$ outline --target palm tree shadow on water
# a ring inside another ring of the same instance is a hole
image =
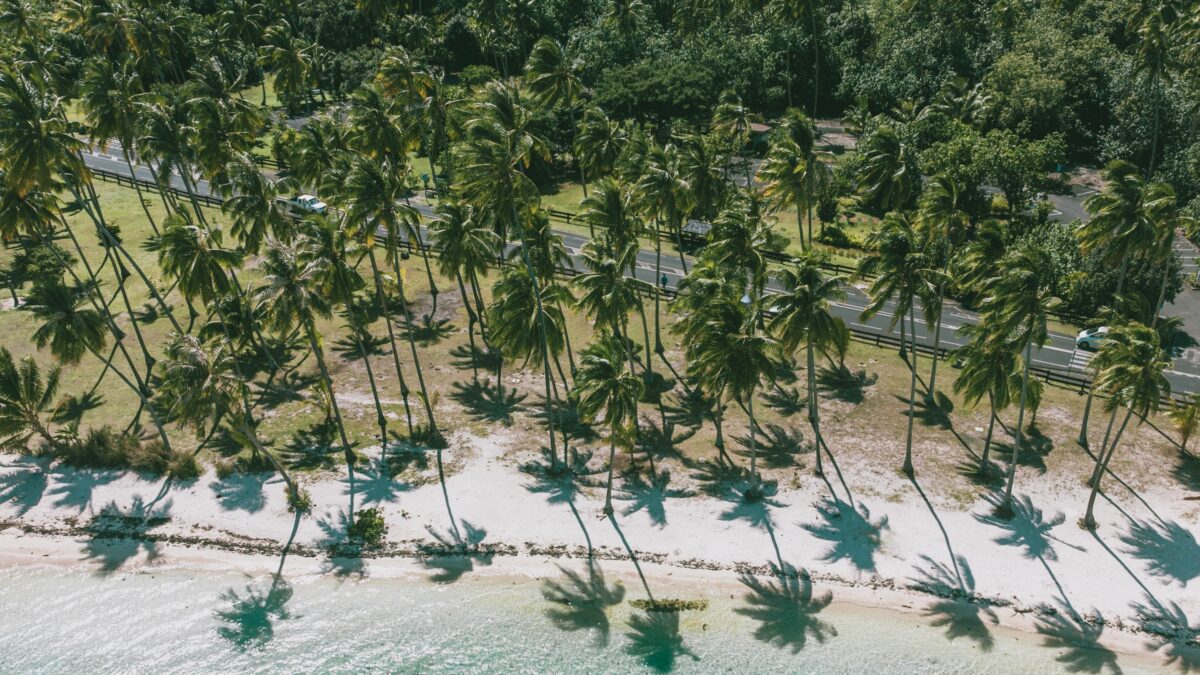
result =
[[[700,661],[699,657],[686,647],[679,628],[680,613],[672,611],[640,611],[631,615],[628,622],[629,630],[625,633],[628,643],[625,647],[626,653],[639,658],[648,668],[658,672],[669,672],[674,669],[676,661],[681,657],[689,657],[694,661]]]
[[[1042,646],[1059,651],[1056,661],[1063,664],[1068,672],[1099,673],[1106,671],[1116,674],[1122,673],[1115,653],[1100,643],[1105,628],[1102,617],[1095,611],[1091,617],[1083,617],[1067,604],[1060,601],[1057,611],[1037,617],[1035,631],[1042,636]]]
[[[594,632],[594,645],[599,648],[607,647],[610,639],[611,628],[607,610],[623,602],[625,594],[624,585],[618,580],[608,583],[596,559],[587,559],[583,573],[559,566],[562,576],[558,579],[547,579],[543,581],[542,595],[551,604],[543,611],[555,627],[566,632],[589,631]]]
[[[988,625],[998,625],[998,616],[989,604],[975,601],[975,580],[968,561],[959,555],[952,565],[943,564],[926,555],[920,555],[926,566],[917,569],[918,576],[909,579],[909,587],[939,597],[923,610],[922,616],[931,620],[929,625],[940,628],[944,626],[946,638],[951,641],[964,638],[975,642],[981,651],[988,652],[994,648],[994,640]]]
[[[764,580],[750,574],[743,574],[739,580],[748,589],[744,599],[746,606],[734,609],[736,613],[750,618],[758,623],[753,636],[758,640],[796,654],[806,647],[810,638],[822,643],[837,635],[837,628],[817,616],[832,603],[832,593],[814,594],[812,583],[806,572],[784,563],[769,562],[773,579]]]
[[[214,612],[215,616],[225,624],[217,628],[218,635],[240,650],[261,649],[274,639],[276,622],[297,618],[287,607],[293,596],[293,589],[283,576],[283,568],[297,532],[302,513],[296,513],[291,533],[283,549],[276,572],[272,575],[270,584],[265,587],[256,582],[247,583],[243,592],[239,593],[235,588],[228,588],[220,597],[229,607]]]

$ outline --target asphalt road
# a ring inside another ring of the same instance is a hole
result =
[[[846,301],[833,304],[833,312],[853,328],[870,333],[899,336],[899,325],[894,326],[894,303],[890,303],[879,313],[867,321],[861,317],[862,310],[870,303],[866,293],[858,286],[846,285]],[[1079,375],[1091,357],[1090,353],[1075,349],[1074,336],[1051,332],[1049,343],[1034,352],[1033,364],[1064,372]],[[958,333],[959,326],[976,322],[978,316],[948,301],[943,314],[940,342],[943,347],[951,348],[963,346],[966,341]],[[1178,358],[1166,375],[1174,392],[1200,392],[1200,363]],[[117,145],[106,152],[96,151],[84,154],[85,163],[91,168],[129,176],[129,171]],[[1080,189],[1075,195],[1051,195],[1060,219],[1067,221],[1086,217],[1082,204],[1088,193]],[[683,266],[675,249],[664,244],[662,259],[662,274],[667,277],[667,288],[675,289],[684,274]],[[641,250],[636,259],[635,276],[649,284],[656,284],[655,251]],[[567,232],[557,232],[580,270],[583,264],[578,259],[580,250],[587,242],[587,237]],[[933,327],[927,327],[918,313],[915,338],[919,344],[933,346]],[[134,165],[134,175],[141,180],[153,180],[149,167]],[[210,194],[210,187],[207,181],[197,179],[195,187],[198,194]],[[172,174],[172,187],[183,190],[183,181],[177,174]],[[416,204],[425,217],[432,216],[432,208],[425,204]],[[768,288],[768,293],[778,291],[773,282]]]

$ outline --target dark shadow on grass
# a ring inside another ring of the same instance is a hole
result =
[[[738,494],[738,490],[744,486],[747,480],[748,472],[740,467],[711,459],[689,460],[685,457],[684,462],[687,467],[692,470],[691,478],[699,483],[701,492],[706,495],[722,499],[728,499]]]
[[[390,351],[383,348],[389,343],[388,337],[374,336],[366,332],[360,332],[358,338],[351,336],[345,336],[332,341],[332,351],[339,355],[344,361],[360,361],[364,356],[364,352],[367,357],[388,354]],[[359,343],[361,339],[361,350]]]
[[[522,402],[527,398],[527,394],[519,394],[515,389],[506,389],[499,393],[494,386],[482,381],[473,381],[468,383],[453,382],[450,398],[465,408],[468,414],[479,421],[511,425],[513,421],[513,414],[523,410]]]
[[[969,564],[965,558],[958,556],[952,565],[943,564],[926,555],[920,555],[926,566],[917,568],[917,576],[910,579],[909,587],[940,597],[923,610],[922,616],[930,620],[931,627],[945,628],[945,637],[951,641],[963,638],[975,642],[981,651],[988,652],[994,648],[994,642],[989,625],[998,625],[998,616],[990,606],[971,601],[975,598],[975,580]]]
[[[641,458],[658,462],[668,458],[680,459],[682,455],[679,446],[696,434],[696,428],[679,428],[669,419],[664,427],[654,420],[645,420],[640,426],[636,440],[636,454]]]
[[[1035,469],[1039,474],[1043,474],[1047,471],[1046,458],[1053,449],[1052,439],[1043,435],[1035,429],[1032,433],[1025,435],[1018,463],[1019,466]],[[1012,460],[1013,443],[1000,442],[993,438],[992,449],[992,455],[1006,464]]]
[[[852,371],[844,363],[835,368],[826,366],[818,369],[816,379],[818,391],[825,393],[831,398],[856,405],[862,403],[865,397],[865,389],[876,384],[878,378],[878,374],[868,375],[865,370]]]
[[[301,374],[294,370],[279,377],[268,386],[263,386],[258,389],[255,406],[270,409],[288,403],[302,401],[306,399],[304,392],[310,391],[317,387],[319,382],[319,375],[313,374]]]
[[[605,648],[609,645],[611,629],[608,614],[608,609],[621,603],[625,595],[625,589],[620,579],[608,584],[596,559],[588,559],[582,574],[558,565],[562,577],[556,580],[548,579],[543,581],[542,595],[551,604],[543,611],[555,627],[566,632],[589,631],[594,632],[594,645],[598,648]]]
[[[617,500],[628,502],[628,506],[621,510],[622,515],[628,516],[639,511],[645,511],[652,524],[660,528],[664,527],[667,523],[665,503],[668,498],[686,498],[695,495],[688,489],[673,489],[669,487],[671,475],[669,470],[663,469],[648,480],[642,473],[634,473],[627,476],[619,491],[614,495]]]
[[[564,433],[573,441],[591,441],[600,437],[592,426],[588,424],[578,410],[574,401],[554,398],[554,425],[557,433]],[[538,393],[536,403],[531,411],[531,415],[545,430],[547,419],[546,397]]]
[[[776,423],[768,423],[764,426],[760,427],[756,435],[756,449],[759,461],[767,468],[803,467],[803,463],[798,459],[798,455],[813,452],[813,445],[804,440],[804,436],[798,428],[790,429]],[[734,450],[734,454],[747,458],[750,458],[750,438],[746,436],[733,436],[732,438],[742,449]]]
[[[1119,537],[1126,546],[1126,552],[1144,562],[1147,569],[1151,574],[1186,587],[1189,582],[1200,576],[1200,547],[1194,533],[1177,521],[1151,521],[1133,520],[1127,533]]]
[[[477,527],[465,520],[460,520],[461,528],[454,528],[443,534],[426,525],[426,529],[436,541],[436,545],[419,547],[425,556],[420,559],[421,564],[431,571],[430,580],[436,583],[447,584],[458,581],[463,575],[474,570],[476,566],[489,566],[492,562],[492,553],[482,550],[480,546],[486,538],[487,532],[483,528]]]
[[[473,367],[486,372],[495,372],[497,366],[501,364],[502,358],[499,352],[485,349],[473,348],[468,344],[462,344],[454,347],[450,352],[453,366],[459,369],[469,369]]]
[[[761,396],[762,399],[767,406],[781,415],[788,417],[805,412],[808,404],[807,397],[799,387],[787,387],[775,386],[765,390]]]
[[[3,466],[4,472],[0,474],[0,502],[14,506],[18,516],[22,516],[39,504],[45,494],[48,483],[47,468],[51,461],[27,457],[18,457],[9,464]]]
[[[335,443],[336,425],[331,421],[319,421],[308,428],[297,431],[288,441],[281,452],[282,457],[294,470],[330,469],[338,465],[344,456]]]
[[[640,400],[641,402],[653,405],[657,405],[663,396],[673,390],[676,384],[675,380],[665,377],[662,373],[657,371],[651,372],[644,371],[638,375],[643,382],[643,394]]]
[[[157,542],[147,540],[146,536],[151,530],[168,522],[172,502],[168,502],[157,508],[148,507],[139,496],[135,496],[129,508],[124,510],[114,502],[108,502],[84,529],[90,534],[84,545],[84,553],[87,559],[97,563],[97,572],[107,575],[115,572],[129,560],[144,552],[148,561],[158,559],[160,552]]]
[[[845,559],[859,571],[875,572],[875,556],[881,545],[883,530],[888,529],[888,518],[884,516],[873,521],[868,507],[861,503],[855,505],[839,500],[827,500],[817,505],[816,509],[823,521],[816,524],[804,524],[800,526],[816,538],[832,543],[831,547],[820,560],[833,564]]]
[[[1069,607],[1060,603],[1057,612],[1037,617],[1035,629],[1042,638],[1042,646],[1059,651],[1056,659],[1070,673],[1099,673],[1106,671],[1116,674],[1121,673],[1116,654],[1101,643],[1104,627],[1103,620],[1098,614],[1094,614],[1094,619],[1082,617]]]
[[[261,649],[274,639],[275,623],[295,618],[286,607],[293,595],[293,589],[287,581],[278,576],[274,576],[270,585],[265,588],[255,583],[248,583],[241,594],[231,588],[221,594],[221,599],[229,604],[229,608],[215,611],[215,616],[226,624],[217,629],[218,635],[243,651],[252,648]]]
[[[747,606],[736,608],[735,612],[758,622],[753,636],[758,640],[781,649],[788,649],[795,655],[806,647],[810,638],[822,643],[837,635],[837,629],[817,616],[832,602],[832,593],[828,591],[819,595],[814,595],[812,584],[807,574],[788,565],[781,569],[775,562],[769,562],[775,579],[765,581],[749,574],[742,574],[739,580],[748,590],[743,598]]]
[[[447,319],[435,319],[426,314],[412,324],[412,338],[421,346],[427,347],[437,344],[459,329]],[[408,339],[409,332],[406,327],[401,326],[396,332],[398,338]]]
[[[708,419],[713,410],[713,401],[700,393],[699,389],[692,389],[687,392],[667,397],[664,401],[664,411],[667,421],[682,427],[698,428]]]
[[[81,395],[70,395],[65,397],[58,407],[53,416],[53,421],[60,424],[75,423],[80,422],[85,414],[90,411],[99,408],[104,402],[103,397],[93,392],[88,392]]]
[[[688,656],[694,661],[699,661],[699,657],[687,648],[679,630],[679,612],[640,611],[631,615],[628,622],[629,630],[625,635],[629,642],[624,649],[627,653],[638,658],[649,668],[658,672],[669,672],[674,669],[677,658]]]

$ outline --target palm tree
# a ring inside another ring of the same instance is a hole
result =
[[[1180,434],[1180,446],[1185,452],[1189,441],[1200,427],[1200,397],[1194,394],[1187,397],[1183,402],[1172,407],[1167,413],[1176,429]]]
[[[810,114],[815,117],[818,113],[818,103],[820,84],[820,50],[819,45],[820,37],[818,33],[817,20],[818,9],[815,0],[775,0],[774,6],[775,14],[784,21],[791,24],[797,23],[807,15],[810,22],[810,36],[813,52],[813,92],[812,107]],[[789,48],[785,53],[788,106],[792,106],[792,94],[791,55]]]
[[[655,280],[656,284],[655,303],[655,352],[661,355],[665,351],[661,338],[660,300],[661,293],[658,284],[662,276],[661,259],[661,245],[664,228],[675,233],[682,269],[686,275],[688,267],[684,255],[681,230],[683,217],[690,210],[692,194],[689,185],[680,170],[677,153],[673,144],[663,148],[655,147],[648,152],[643,172],[634,188],[635,199],[641,211],[655,222]]]
[[[725,307],[711,309],[711,318],[704,323],[694,350],[695,358],[689,360],[688,369],[705,393],[717,400],[718,408],[725,397],[731,398],[746,410],[749,422],[751,460],[750,469],[750,485],[745,494],[747,500],[757,500],[761,495],[760,480],[756,468],[757,450],[756,439],[757,423],[754,411],[754,396],[759,383],[772,380],[775,370],[768,352],[775,346],[775,340],[756,331],[761,318],[757,300],[747,304],[740,301],[727,302]]]
[[[1095,529],[1094,506],[1105,473],[1131,417],[1136,414],[1140,422],[1159,409],[1161,399],[1170,395],[1170,385],[1163,373],[1170,365],[1170,359],[1160,347],[1158,334],[1154,329],[1135,323],[1113,328],[1101,349],[1102,354],[1096,358],[1103,364],[1096,378],[1096,386],[1111,395],[1107,403],[1112,412],[1105,439],[1098,454],[1095,468],[1090,482],[1091,490],[1083,524],[1088,529]],[[1109,441],[1117,411],[1122,406],[1126,407],[1126,413],[1115,435]]]
[[[1122,296],[1130,258],[1135,252],[1151,250],[1157,237],[1154,213],[1146,206],[1156,202],[1149,187],[1134,165],[1118,160],[1109,163],[1103,172],[1104,186],[1100,192],[1088,198],[1084,204],[1091,218],[1080,224],[1076,232],[1081,251],[1086,255],[1098,250],[1106,251],[1110,263],[1119,263],[1120,268],[1113,305],[1120,312],[1123,308]],[[1087,430],[1094,393],[1094,386],[1090,388],[1077,443],[1088,447]]]
[[[1011,516],[1012,493],[1024,434],[1024,418],[1029,392],[1029,370],[1034,345],[1043,346],[1047,341],[1046,316],[1058,307],[1060,300],[1052,295],[1053,264],[1047,251],[1027,242],[1012,251],[999,263],[999,274],[989,283],[989,295],[981,306],[982,323],[993,327],[990,332],[994,339],[1023,347],[1022,378],[1018,417],[1004,498],[996,510],[998,514],[1005,517]]]
[[[724,158],[718,146],[711,137],[696,133],[690,133],[677,137],[680,159],[680,170],[691,188],[694,203],[690,215],[698,219],[708,220],[715,216],[716,211],[726,199],[730,186],[723,173]]]
[[[643,392],[643,381],[624,368],[625,354],[620,338],[602,331],[597,340],[582,352],[576,389],[580,414],[593,421],[602,410],[610,431],[610,452],[608,462],[608,475],[603,513],[610,518],[613,514],[612,489],[616,446],[618,437],[623,437],[630,431],[636,434],[637,418],[637,403]]]
[[[49,347],[52,355],[62,364],[70,366],[77,365],[85,354],[89,354],[105,364],[105,369],[114,372],[138,397],[141,404],[138,416],[143,408],[150,413],[164,447],[169,451],[171,447],[169,440],[154,408],[149,404],[150,388],[136,369],[128,353],[121,344],[119,332],[116,339],[132,375],[133,381],[101,354],[106,342],[106,318],[99,310],[82,307],[91,291],[75,287],[69,287],[59,284],[39,284],[32,289],[24,307],[44,322],[33,333],[33,342],[39,349]],[[108,319],[109,330],[115,328]]]
[[[434,415],[415,340],[415,331],[409,306],[405,295],[404,276],[400,266],[401,255],[399,239],[400,230],[407,228],[411,218],[411,207],[400,203],[406,189],[388,163],[360,156],[353,164],[345,184],[346,222],[351,234],[365,248],[371,267],[376,301],[384,315],[395,370],[407,414],[409,410],[408,398],[409,392],[402,373],[391,315],[389,295],[386,290],[375,251],[376,238],[381,228],[385,235],[385,248],[393,273],[392,282],[398,285],[399,299],[410,349],[429,428],[429,442],[439,445],[442,441]],[[411,416],[409,415],[410,436],[411,432]]]
[[[321,114],[310,118],[299,131],[299,135],[292,150],[288,168],[290,174],[300,185],[314,187],[319,185],[323,176],[330,172],[349,148],[350,129],[344,122],[325,114]]]
[[[298,98],[303,94],[311,105],[312,101],[311,86],[314,81],[314,67],[311,52],[312,46],[302,45],[295,32],[286,20],[280,19],[278,23],[269,26],[263,33],[263,43],[259,49],[258,62],[262,67],[275,73],[275,90],[286,97]]]
[[[120,66],[106,59],[97,59],[90,62],[84,76],[80,103],[88,126],[90,143],[106,150],[111,140],[116,139],[121,147],[121,152],[131,176],[135,175],[131,152],[136,138],[139,112],[138,99],[143,92],[140,79],[135,71],[127,64]],[[133,181],[138,200],[155,235],[159,233],[156,222],[144,200],[139,182]]]
[[[257,47],[262,39],[266,27],[268,12],[263,3],[252,0],[227,0],[217,16],[218,29],[224,38],[240,44]],[[266,72],[259,66],[261,93],[261,105],[266,106]]]
[[[744,152],[752,134],[752,124],[762,122],[761,116],[752,112],[732,90],[726,90],[720,95],[718,104],[714,109],[710,127],[718,134],[726,139],[730,149],[727,159],[735,152]],[[746,188],[753,188],[751,176],[751,163],[745,159],[746,165]]]
[[[600,108],[590,107],[585,110],[581,118],[574,141],[573,147],[577,162],[583,175],[595,178],[606,176],[614,170],[627,138],[624,130],[620,124],[611,120]]]
[[[56,399],[61,379],[61,369],[56,366],[50,369],[43,380],[39,366],[31,357],[25,357],[18,365],[7,348],[0,347],[0,448],[10,451],[22,452],[26,450],[30,439],[36,436],[49,447],[55,447],[59,443],[49,428],[50,420],[42,418],[51,416],[57,407]]]
[[[249,388],[246,379],[239,373],[235,348],[223,339],[207,346],[194,336],[173,334],[166,345],[165,358],[160,364],[162,371],[161,384],[158,395],[174,418],[194,429],[199,439],[212,432],[208,427],[227,422],[238,440],[250,445],[254,455],[264,455],[285,481],[294,505],[300,501],[298,489],[284,465],[258,438],[257,427],[249,400]]]
[[[1154,172],[1161,120],[1162,96],[1162,86],[1172,81],[1172,60],[1176,51],[1176,27],[1182,15],[1181,4],[1171,0],[1142,0],[1130,4],[1127,10],[1127,32],[1137,36],[1136,47],[1137,74],[1143,75],[1150,93],[1150,105],[1154,112],[1150,157],[1145,174],[1148,179]]]
[[[817,459],[816,475],[823,475],[821,452],[822,447],[829,451],[821,433],[819,421],[819,399],[816,384],[815,353],[819,351],[826,355],[844,346],[849,338],[848,329],[841,318],[832,316],[829,310],[830,303],[845,299],[845,293],[840,289],[845,279],[839,276],[824,276],[821,266],[822,258],[809,254],[796,260],[794,269],[788,266],[777,274],[783,291],[772,298],[771,309],[774,313],[768,325],[778,337],[780,346],[788,353],[793,353],[801,345],[805,346],[809,422],[814,434]]]
[[[912,435],[915,412],[917,361],[915,326],[915,299],[929,300],[928,285],[925,278],[930,268],[925,243],[908,218],[903,213],[893,212],[887,215],[881,225],[867,240],[867,246],[871,253],[860,261],[859,274],[865,277],[875,276],[867,292],[872,302],[861,312],[864,320],[875,316],[894,300],[895,304],[889,324],[889,330],[900,324],[900,356],[905,359],[905,339],[904,316],[908,315],[911,340],[909,416],[903,470],[908,476],[913,476],[912,451]]]
[[[552,390],[549,341],[551,337],[547,320],[548,311],[543,303],[543,288],[525,242],[540,200],[537,187],[524,171],[535,157],[549,157],[546,142],[531,132],[532,112],[522,104],[518,89],[510,82],[493,82],[483,88],[478,99],[474,101],[463,124],[465,139],[459,150],[462,160],[457,162],[461,178],[459,186],[463,199],[488,216],[497,228],[501,241],[505,241],[510,230],[523,245],[518,247],[525,273],[529,278],[527,291],[532,295],[537,338],[542,358],[546,399],[546,412],[551,453],[556,458],[554,431],[554,407]],[[499,328],[494,326],[495,339],[502,344]]]
[[[765,160],[759,171],[759,180],[764,183],[764,196],[778,209],[794,207],[796,211],[798,232],[802,249],[806,250],[813,245],[812,215],[820,190],[827,181],[829,172],[815,151],[815,130],[811,122],[802,112],[793,109],[788,111],[781,129],[775,135]],[[808,236],[807,242],[803,226],[805,210],[807,214]]]
[[[347,436],[333,384],[326,362],[321,340],[315,325],[316,317],[328,318],[331,314],[331,307],[321,285],[321,271],[319,261],[304,261],[303,253],[292,246],[270,239],[259,267],[264,277],[264,285],[254,290],[254,299],[261,312],[266,326],[277,334],[286,336],[298,328],[303,331],[316,358],[323,385],[338,432],[347,466],[352,468],[356,460]]]
[[[496,251],[500,244],[499,239],[484,219],[478,217],[470,206],[450,199],[438,202],[437,217],[430,222],[430,233],[433,245],[439,252],[438,261],[439,271],[446,276],[452,276],[456,279],[468,321],[468,335],[473,355],[477,351],[474,338],[475,326],[479,325],[486,344],[484,308],[479,292],[478,275],[486,273],[489,261],[494,260]],[[467,286],[468,279],[472,288],[472,296],[468,297]],[[475,359],[472,357],[472,368],[475,373]]]
[[[575,303],[591,319],[599,330],[608,330],[624,349],[632,372],[636,360],[629,346],[627,327],[628,314],[641,307],[641,294],[651,292],[648,284],[627,274],[639,250],[635,242],[628,243],[622,250],[612,250],[605,239],[591,241],[585,245],[582,256],[587,271],[574,278],[571,284],[581,293]],[[650,373],[650,357],[647,344],[646,370]],[[648,343],[649,336],[643,320],[645,338]]]
[[[230,276],[241,266],[242,258],[240,253],[223,247],[223,233],[219,228],[196,225],[190,222],[185,212],[171,215],[165,223],[163,234],[150,241],[151,249],[157,252],[159,263],[164,272],[178,281],[177,286],[183,296],[190,301],[197,299],[210,306],[218,297],[228,294],[234,288]]]
[[[937,276],[935,297],[933,303],[926,303],[923,307],[927,325],[934,322],[934,337],[931,373],[925,396],[927,402],[935,401],[937,368],[940,352],[941,315],[944,304],[946,287],[949,282],[949,270],[953,256],[967,235],[970,224],[969,216],[963,209],[964,196],[953,178],[947,175],[938,175],[931,179],[921,198],[918,223],[924,230],[925,243],[931,247],[930,257],[932,261],[941,261],[941,270]]]
[[[866,199],[883,210],[907,208],[920,187],[921,178],[914,153],[890,124],[879,124],[865,140],[862,148],[863,162],[858,176],[860,185]]]
[[[567,57],[565,49],[555,40],[545,35],[534,44],[525,63],[525,73],[526,85],[536,105],[546,109],[561,105],[568,109],[571,128],[575,130],[576,124],[575,109],[584,88],[583,83],[579,75],[580,65],[576,60]],[[576,159],[579,168],[584,197],[587,196],[588,179],[583,163]]]
[[[988,475],[992,467],[989,459],[995,421],[999,412],[1012,404],[1012,390],[1021,388],[1022,367],[1019,345],[1014,346],[1008,340],[992,339],[993,328],[985,324],[965,324],[959,331],[975,336],[972,341],[955,352],[956,357],[962,365],[953,387],[955,393],[962,396],[965,407],[973,408],[986,397],[989,405],[989,420],[983,448],[976,472],[982,476]]]
[[[222,211],[230,220],[230,230],[243,252],[256,256],[266,238],[285,239],[290,236],[291,220],[280,200],[290,186],[291,180],[274,178],[262,172],[253,161],[240,161],[230,168],[230,193],[221,205]]]

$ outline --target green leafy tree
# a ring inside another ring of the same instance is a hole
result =
[[[608,472],[603,513],[609,517],[613,517],[612,490],[616,447],[619,438],[628,438],[630,430],[636,434],[637,418],[637,403],[643,392],[643,381],[624,368],[625,352],[620,343],[622,339],[602,331],[597,340],[582,351],[576,393],[579,399],[579,410],[586,418],[595,420],[603,410],[605,422],[609,425],[610,449],[608,464]]]

